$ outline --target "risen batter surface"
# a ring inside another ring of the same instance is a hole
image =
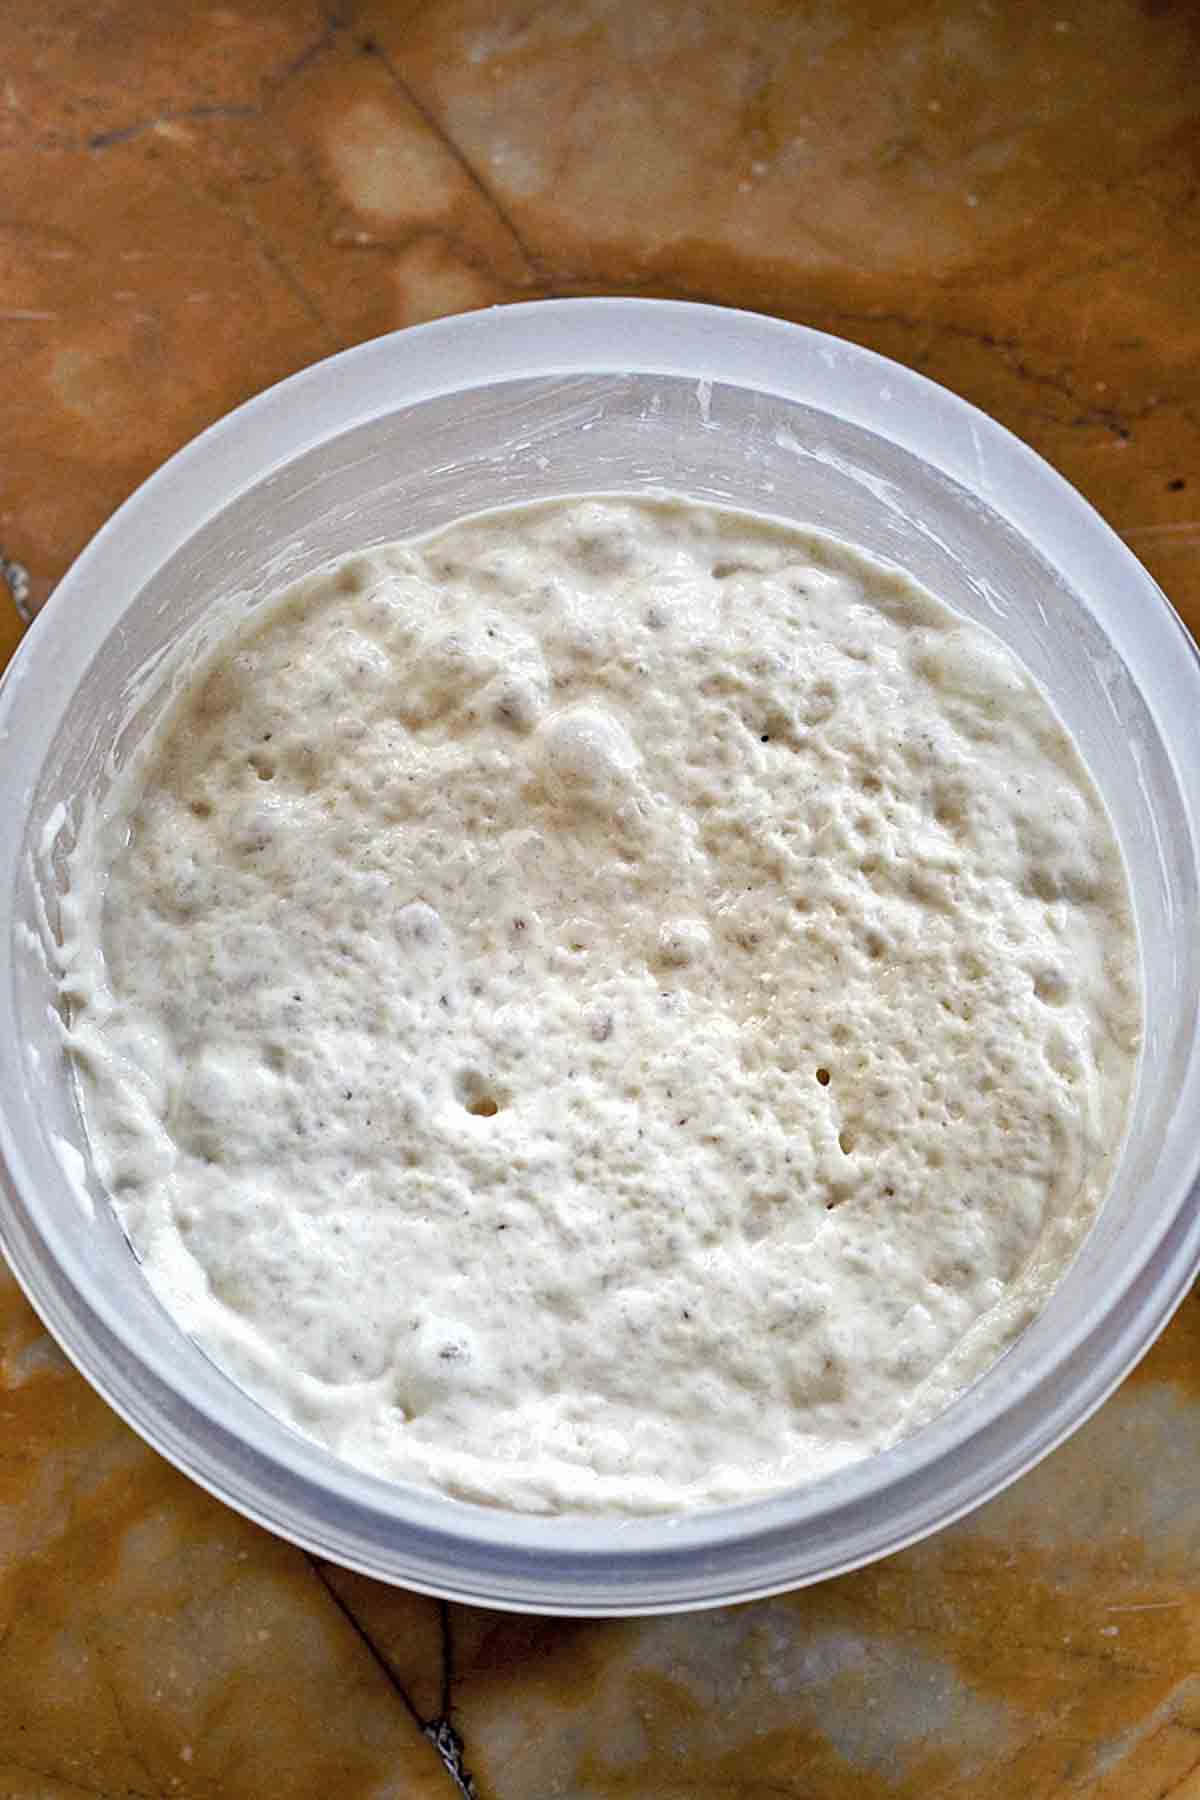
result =
[[[820,1473],[896,1439],[982,1370],[1043,1301],[1103,1199],[1123,1127],[1141,1019],[1124,873],[1106,815],[1072,745],[1036,688],[1000,644],[909,583],[831,540],[688,504],[589,500],[510,510],[351,559],[251,618],[182,692],[111,812],[82,838],[68,914],[73,1031],[96,1158],[151,1280],[187,1329],[264,1403],[357,1464],[469,1498],[524,1508],[653,1510],[742,1498]]]

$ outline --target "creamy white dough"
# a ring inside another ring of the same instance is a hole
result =
[[[1136,950],[1124,872],[1105,809],[1049,704],[1003,646],[905,579],[826,537],[688,503],[597,499],[511,509],[352,558],[291,590],[209,655],[75,852],[64,976],[93,1152],[148,1277],[187,1331],[268,1407],[357,1465],[458,1496],[522,1509],[649,1511],[742,1499],[817,1475],[898,1439],[982,1371],[1044,1302],[1103,1200],[1123,1131],[1141,1029]]]

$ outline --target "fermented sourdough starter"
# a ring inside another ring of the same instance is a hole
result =
[[[1044,1300],[1102,1201],[1123,1129],[1141,1018],[1124,872],[1104,808],[1047,702],[1000,643],[909,583],[832,540],[692,504],[591,499],[510,510],[344,561],[254,615],[187,681],[109,810],[82,835],[68,908],[68,991],[94,1155],[152,1284],[184,1326],[264,1404],[357,1465],[471,1499],[530,1509],[647,1511],[744,1498],[814,1476],[896,1440],[985,1368]]]

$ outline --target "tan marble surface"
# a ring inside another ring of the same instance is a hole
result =
[[[1192,0],[1066,0],[1055,6],[989,0],[562,0],[367,0],[332,11],[294,0],[205,5],[176,0],[9,0],[0,12],[0,547],[28,565],[39,600],[124,494],[192,433],[265,384],[346,343],[443,312],[538,294],[612,291],[674,294],[744,304],[829,328],[915,365],[991,411],[1052,459],[1126,536],[1192,623],[1200,625],[1200,19]],[[10,1285],[0,1288],[0,1797],[440,1796],[471,1789],[482,1800],[740,1800],[965,1796],[1139,1800],[1200,1796],[1200,1303],[1193,1297],[1143,1367],[1070,1445],[975,1519],[870,1571],[787,1598],[690,1619],[611,1624],[551,1623],[446,1607],[314,1564],[221,1508],[144,1448],[65,1365]],[[0,594],[0,660],[18,634]]]

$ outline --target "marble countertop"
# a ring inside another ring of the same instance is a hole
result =
[[[1047,455],[1122,533],[1194,626],[1200,623],[1200,14],[1185,0],[1068,0],[1042,7],[973,0],[706,3],[702,0],[363,0],[333,8],[292,0],[161,6],[142,0],[8,0],[0,19],[0,548],[28,568],[35,605],[123,496],[196,431],[264,385],[346,344],[446,312],[543,294],[660,293],[744,305],[829,329],[911,364],[982,406]],[[0,1290],[0,1783],[3,1800],[119,1797],[572,1800],[1194,1799],[1200,1795],[1200,1302],[1193,1296],[1139,1370],[1078,1436],[1012,1490],[959,1526],[870,1570],[783,1598],[688,1618],[594,1624],[508,1617],[412,1596],[319,1563],[230,1513],[147,1450],[73,1374],[7,1279]],[[0,661],[20,629],[0,591]]]

